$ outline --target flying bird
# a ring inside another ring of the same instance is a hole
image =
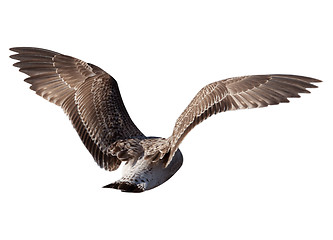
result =
[[[72,57],[44,49],[27,47],[19,47],[9,49],[17,53],[9,57],[19,61],[13,64],[30,77],[24,80],[31,85],[30,88],[45,99],[61,107],[68,116],[82,141],[91,154],[98,165],[108,171],[114,171],[124,162],[123,172],[121,179],[104,187],[117,189],[127,192],[142,192],[161,185],[175,174],[183,164],[183,157],[178,147],[186,135],[198,124],[214,114],[231,110],[257,108],[288,102],[288,98],[299,97],[299,93],[310,93],[307,89],[318,87],[312,83],[322,82],[317,79],[302,76],[278,74],[266,75],[255,75],[230,78],[208,84],[199,91],[176,121],[172,134],[169,138],[153,137],[146,137],[132,121],[122,100],[116,80],[102,69],[94,65]]]

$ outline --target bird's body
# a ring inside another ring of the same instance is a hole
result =
[[[111,154],[117,155],[118,158],[126,162],[123,168],[122,178],[115,182],[104,187],[110,187],[132,192],[140,192],[151,189],[160,185],[170,178],[178,171],[182,164],[183,158],[179,148],[168,166],[166,165],[169,155],[159,156],[160,152],[155,148],[167,145],[168,140],[163,138],[146,138],[144,139],[132,139],[116,141],[110,148]],[[121,154],[125,152],[125,156]],[[150,155],[152,154],[158,154],[156,155]]]
[[[119,189],[123,191],[134,192],[140,192],[154,188],[160,185],[172,177],[179,169],[182,165],[183,161],[182,155],[179,149],[178,149],[170,164],[166,167],[164,162],[168,159],[163,159],[160,161],[152,161],[143,157],[136,160],[131,160],[125,163],[122,174],[122,178],[115,182],[103,187],[109,187]]]
[[[307,88],[317,87],[312,82],[321,82],[316,79],[302,76],[277,74],[271,75],[256,75],[231,78],[211,83],[200,90],[177,120],[172,135],[167,138],[146,137],[133,123],[124,105],[115,79],[98,67],[75,58],[44,49],[23,47],[10,49],[18,54],[10,56],[20,62],[13,64],[29,76],[25,81],[31,84],[31,89],[44,98],[60,106],[68,116],[84,144],[100,167],[110,171],[116,170],[124,161],[123,175],[121,179],[106,186],[130,192],[140,192],[151,189],[163,183],[175,174],[182,165],[183,157],[178,147],[188,132],[201,122],[214,114],[231,110],[264,107],[278,104],[282,102],[288,102],[288,98],[299,97],[298,93],[308,93]]]

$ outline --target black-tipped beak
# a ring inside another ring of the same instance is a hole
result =
[[[103,186],[103,188],[112,188],[120,190],[123,192],[133,192],[137,193],[145,191],[144,190],[138,186],[138,185],[126,182],[116,182]]]
[[[114,183],[113,183],[106,185],[101,188],[115,188]]]

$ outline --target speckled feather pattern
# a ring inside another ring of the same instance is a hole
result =
[[[181,167],[183,160],[182,155],[178,148],[185,136],[198,124],[214,114],[231,110],[257,108],[288,102],[288,98],[299,97],[299,93],[310,93],[307,89],[317,87],[313,84],[321,81],[316,79],[302,76],[277,74],[269,75],[255,75],[231,78],[211,83],[202,88],[193,99],[177,120],[172,135],[168,138],[147,138],[133,123],[123,103],[116,80],[106,72],[94,65],[75,58],[44,49],[23,47],[10,49],[17,53],[10,57],[19,61],[13,64],[29,76],[25,81],[31,84],[31,89],[47,100],[61,107],[68,116],[82,141],[100,167],[110,171],[116,170],[124,161],[123,177],[119,180],[106,186],[130,192],[141,192],[156,187],[168,180]]]
[[[191,129],[204,120],[214,114],[230,110],[245,109],[264,107],[271,105],[275,105],[284,102],[289,102],[288,98],[300,97],[298,93],[310,93],[306,88],[317,88],[312,83],[321,81],[313,78],[291,75],[276,75],[256,75],[231,78],[211,83],[200,90],[184,111],[177,120],[172,135],[168,140],[170,143],[170,154],[168,163],[171,161],[174,153],[178,148],[181,142]]]
[[[107,147],[113,142],[121,138],[144,137],[144,136],[133,123],[126,110],[122,101],[116,81],[101,69],[78,59],[47,50],[35,48],[12,48],[11,50],[19,53],[11,56],[13,58],[20,61],[13,65],[19,67],[21,72],[27,73],[30,77],[24,80],[31,84],[31,89],[44,98],[62,107],[65,112],[69,117],[83,142],[94,158],[98,165],[107,170],[116,170],[119,166],[121,161],[115,157],[106,153]],[[103,102],[109,102],[110,107],[100,104]],[[107,115],[108,121],[102,117]]]

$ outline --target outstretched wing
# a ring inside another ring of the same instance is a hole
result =
[[[107,153],[107,147],[117,140],[144,136],[132,121],[127,112],[122,100],[117,83],[113,78],[101,69],[78,59],[51,51],[37,48],[31,48],[21,47],[19,48],[11,48],[16,54],[10,57],[20,61],[13,65],[19,67],[21,72],[25,73],[30,76],[24,80],[31,84],[31,89],[41,96],[49,101],[61,106],[70,119],[81,139],[100,167],[104,168],[111,171],[117,169],[122,161]]]
[[[170,148],[170,154],[168,164],[171,160],[175,152],[178,148],[181,142],[188,133],[192,129],[201,122],[214,114],[230,110],[265,107],[269,105],[275,105],[284,102],[289,102],[287,98],[299,97],[298,93],[310,93],[306,88],[314,88],[313,82],[320,82],[320,80],[307,77],[291,75],[254,75],[252,76],[247,76],[231,78],[211,83],[200,90],[191,102],[177,120],[172,135],[168,140]]]

